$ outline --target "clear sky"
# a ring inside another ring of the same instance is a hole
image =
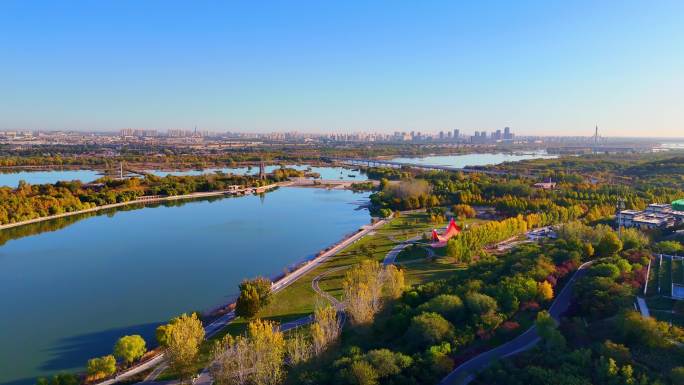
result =
[[[195,127],[208,130],[261,131],[372,131],[460,129],[465,132],[511,126],[516,133],[548,135],[591,135],[596,123],[605,136],[684,136],[684,0],[558,1],[321,1],[163,1],[129,0],[57,1],[1,0],[0,5],[0,129],[53,129],[116,130],[126,127],[158,129]]]

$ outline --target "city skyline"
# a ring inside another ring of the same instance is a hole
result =
[[[420,131],[434,133],[456,129],[469,135],[476,131],[492,132],[509,126],[520,136],[591,136],[596,123],[605,137],[684,137],[684,76],[679,69],[684,65],[682,13],[684,4],[678,1],[642,2],[525,2],[512,4],[495,1],[475,4],[382,2],[371,4],[353,2],[320,4],[315,2],[232,4],[165,2],[74,2],[65,4],[37,1],[7,1],[0,4],[0,47],[4,54],[0,66],[0,130],[52,130],[115,131],[129,127],[158,130],[198,127],[211,132],[302,132],[307,133]]]

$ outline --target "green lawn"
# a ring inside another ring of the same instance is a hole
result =
[[[414,260],[425,259],[429,254],[425,247],[417,246],[409,246],[400,252],[396,259],[397,263]]]
[[[451,277],[457,271],[465,270],[466,266],[461,266],[454,264],[450,258],[443,257],[430,261],[423,261],[415,263],[399,264],[406,272],[406,280],[409,285],[415,285],[437,280]]]

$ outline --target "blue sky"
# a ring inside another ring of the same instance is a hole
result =
[[[383,131],[406,130],[433,131],[458,128],[465,132],[511,126],[519,134],[590,135],[596,123],[605,135],[684,136],[684,1],[327,1],[56,1],[4,0],[0,4],[0,129],[53,129],[116,130],[126,127],[158,129],[199,127],[206,130],[263,131]]]

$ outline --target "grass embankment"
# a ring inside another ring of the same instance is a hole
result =
[[[282,323],[294,320],[311,314],[317,302],[326,301],[311,288],[314,278],[332,269],[341,268],[341,270],[326,274],[318,281],[321,289],[340,299],[342,292],[342,280],[344,276],[344,267],[353,265],[372,256],[374,260],[382,261],[390,250],[400,242],[422,234],[436,227],[442,227],[446,224],[433,224],[425,213],[418,212],[403,215],[393,219],[389,223],[361,239],[319,265],[279,292],[273,295],[270,304],[260,311],[257,317]],[[430,262],[424,262],[406,265],[408,284],[414,284],[444,277],[450,272],[459,269],[441,260],[445,250],[438,250],[437,258]],[[198,370],[207,366],[213,342],[227,334],[238,335],[245,331],[248,320],[238,318],[203,344]],[[176,377],[172,370],[166,370],[157,380],[168,380]],[[427,254],[424,249],[421,256],[425,257]],[[473,223],[477,220],[469,220],[468,223]]]

